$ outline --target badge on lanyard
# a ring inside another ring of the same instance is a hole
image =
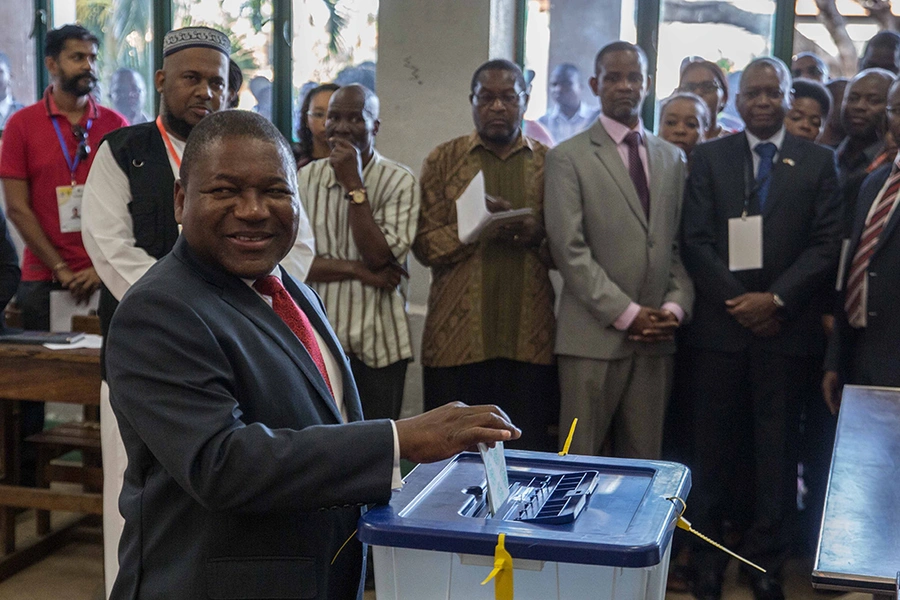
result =
[[[56,192],[59,215],[60,230],[62,233],[81,232],[81,211],[84,186],[76,183],[76,171],[82,160],[86,160],[91,148],[87,142],[87,137],[92,125],[92,119],[88,119],[86,127],[82,128],[78,126],[73,127],[73,132],[79,139],[78,150],[73,158],[70,154],[56,117],[51,117],[58,138],[63,155],[70,173],[70,186],[56,186]]]
[[[742,217],[728,219],[729,270],[733,271],[759,269],[763,267],[762,220],[762,215],[749,216],[743,215]]]

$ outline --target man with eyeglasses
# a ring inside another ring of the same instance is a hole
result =
[[[833,151],[785,132],[784,118],[791,105],[791,77],[785,65],[775,57],[753,60],[742,73],[736,103],[746,131],[701,145],[693,152],[684,208],[682,257],[697,289],[693,320],[684,331],[689,369],[686,385],[693,402],[694,447],[692,509],[694,526],[721,541],[729,507],[742,504],[734,490],[752,489],[753,504],[738,552],[769,572],[750,572],[755,600],[785,600],[778,576],[793,546],[801,406],[811,383],[820,372],[826,336],[821,325],[822,300],[830,295],[840,247],[840,205]],[[694,593],[699,600],[719,600],[727,556],[705,545],[698,545],[693,554],[698,573]],[[749,473],[735,465],[754,465]]]
[[[179,235],[173,204],[174,187],[187,137],[195,126],[207,115],[228,108],[230,42],[224,33],[207,27],[189,27],[166,33],[163,43],[163,66],[155,75],[155,86],[160,95],[159,116],[154,120],[122,129],[103,139],[85,185],[83,241],[103,283],[98,311],[105,339],[112,316],[122,295],[158,260],[172,249]],[[125,464],[125,453],[110,406],[105,378],[105,346],[101,369],[104,379],[101,389],[101,429],[104,475],[104,503],[105,573],[107,589],[111,586],[118,568],[116,549],[123,522],[116,507]],[[298,243],[303,250],[292,255],[299,259],[287,269],[302,280],[312,259],[311,236],[305,215],[301,214]]]
[[[418,231],[413,246],[414,255],[431,270],[432,278],[422,348],[425,409],[430,409],[455,400],[481,404],[496,403],[523,429],[522,437],[515,447],[539,450],[557,450],[555,427],[558,415],[558,387],[553,348],[555,321],[553,312],[554,292],[547,272],[551,265],[543,224],[543,182],[545,146],[523,135],[521,127],[528,100],[525,78],[520,68],[508,60],[492,60],[481,65],[472,76],[469,99],[476,131],[439,145],[426,159],[421,172],[422,201]],[[456,202],[480,172],[483,176],[489,211],[528,208],[531,214],[482,234],[478,239],[464,243],[459,238]]]
[[[658,459],[661,449],[665,405],[671,389],[675,346],[673,336],[690,311],[693,300],[693,287],[680,261],[677,240],[686,167],[683,151],[645,131],[640,115],[651,82],[643,49],[621,40],[604,46],[595,57],[595,74],[589,82],[602,107],[599,119],[591,128],[548,152],[545,185],[545,216],[550,248],[564,282],[559,310],[555,349],[558,356],[561,390],[561,426],[580,419],[572,447],[573,453],[598,455],[608,437],[616,457]]]
[[[68,290],[76,302],[87,303],[101,283],[81,240],[81,209],[84,185],[94,154],[92,150],[104,135],[127,124],[122,116],[95,103],[90,94],[97,82],[96,65],[99,43],[96,37],[79,25],[67,25],[47,33],[45,49],[45,65],[50,73],[51,83],[40,101],[13,114],[6,125],[0,157],[0,168],[9,218],[25,242],[21,281],[16,296],[25,329],[50,330],[50,295],[54,290]],[[43,429],[44,404],[25,402],[22,411],[22,439]],[[23,448],[22,483],[33,484],[35,471],[33,450]]]
[[[791,65],[791,74],[794,79],[807,79],[824,84],[829,80],[829,70],[827,64],[818,56],[814,53],[810,52],[801,52],[793,57]]]
[[[331,150],[329,158],[314,161],[300,169],[298,176],[298,192],[305,210],[312,220],[316,254],[306,280],[321,296],[335,332],[349,358],[366,419],[400,418],[406,371],[413,354],[406,310],[408,282],[407,257],[417,226],[420,195],[416,178],[407,167],[383,157],[375,148],[375,139],[380,127],[378,97],[367,88],[355,83],[336,90],[328,103],[325,121],[325,133]]]

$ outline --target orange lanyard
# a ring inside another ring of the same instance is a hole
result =
[[[162,122],[161,116],[158,116],[155,122],[169,153],[177,168],[180,169],[181,163],[181,159],[176,152],[168,134],[165,129]]]

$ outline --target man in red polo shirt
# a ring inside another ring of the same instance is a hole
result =
[[[90,94],[97,84],[96,63],[99,41],[86,29],[77,25],[67,25],[47,33],[45,62],[52,82],[40,101],[15,113],[7,123],[0,155],[0,172],[8,207],[8,217],[18,230],[25,242],[21,284],[17,296],[26,329],[49,330],[49,292],[53,289],[68,289],[78,301],[86,301],[99,285],[100,281],[82,244],[80,227],[81,195],[93,156],[92,150],[106,134],[127,124],[122,116],[95,103]]]
[[[7,203],[8,218],[18,230],[26,244],[17,299],[26,329],[48,330],[50,325],[49,307],[51,290],[67,289],[78,302],[86,302],[98,287],[100,281],[82,244],[81,231],[81,197],[93,156],[92,150],[106,134],[128,124],[122,116],[95,103],[90,94],[97,84],[96,65],[99,40],[86,29],[77,25],[67,25],[46,34],[45,61],[52,82],[40,101],[13,114],[6,125],[0,157],[0,173]],[[22,438],[43,429],[43,403],[23,403]],[[23,452],[23,484],[33,479],[34,470],[30,466],[31,458]]]

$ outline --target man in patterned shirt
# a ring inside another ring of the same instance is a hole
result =
[[[311,162],[299,171],[299,192],[313,227],[316,254],[306,280],[322,297],[334,329],[350,360],[366,419],[399,418],[407,366],[413,355],[406,312],[407,274],[405,265],[417,222],[420,201],[416,179],[406,167],[383,157],[374,150],[374,140],[379,128],[379,101],[373,92],[360,85],[349,85],[335,92],[328,107],[325,126],[331,151],[330,158]]]
[[[476,131],[438,146],[422,165],[422,207],[413,251],[418,259],[433,271],[423,340],[424,394],[425,410],[456,399],[471,403],[492,403],[502,406],[523,431],[519,447],[542,450],[556,450],[555,430],[559,408],[558,382],[553,350],[555,322],[553,312],[554,293],[548,275],[550,260],[543,223],[543,178],[546,147],[522,134],[521,125],[528,99],[524,77],[518,66],[506,60],[492,60],[479,67],[472,78],[470,99]],[[483,175],[491,211],[530,208],[534,212],[525,219],[492,231],[469,244],[459,240],[455,202],[480,171]]]

